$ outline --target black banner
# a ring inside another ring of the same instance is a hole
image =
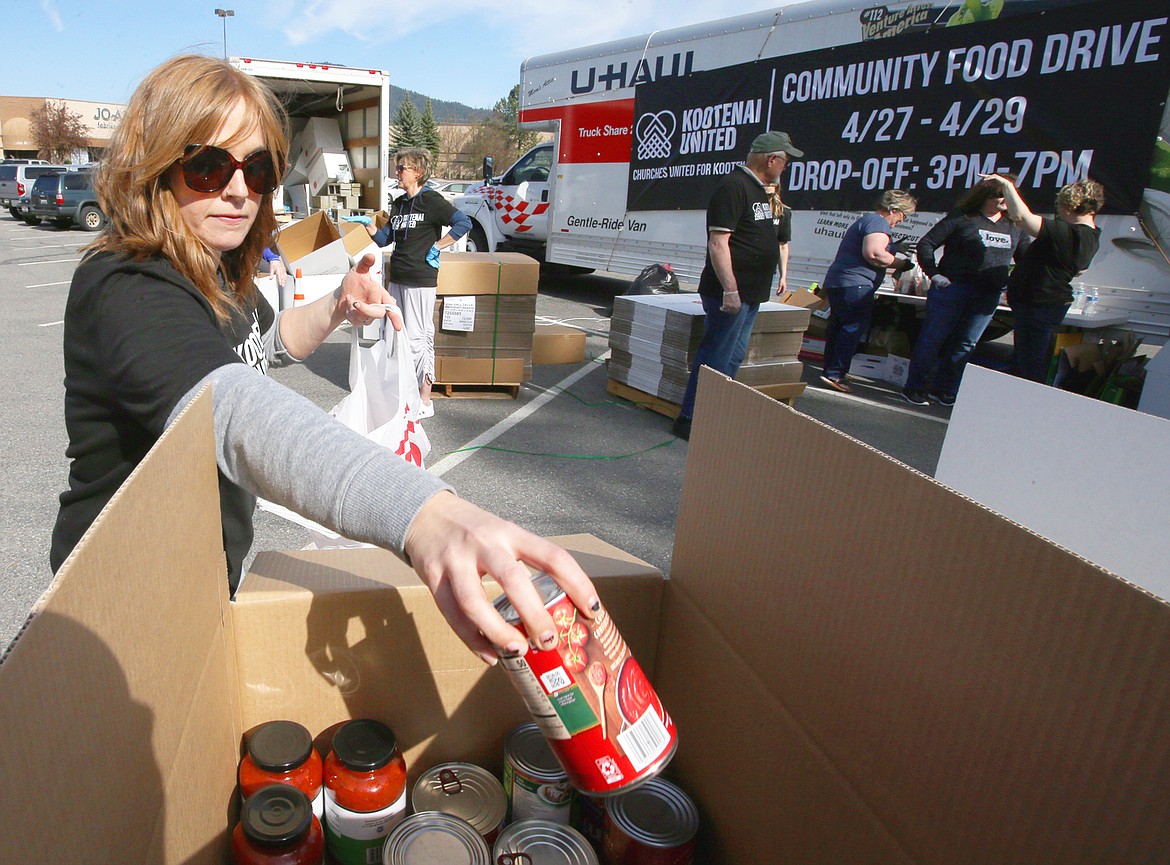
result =
[[[1170,27],[1161,9],[1145,0],[1110,0],[955,27],[944,27],[665,79],[637,87],[628,195],[629,211],[704,209],[715,184],[746,155],[753,137],[768,128],[787,131],[806,157],[791,160],[782,181],[786,203],[800,210],[868,210],[883,189],[910,189],[924,211],[946,212],[982,172],[1015,173],[1026,201],[1036,212],[1052,212],[1058,188],[1088,175],[1106,186],[1106,213],[1136,213],[1148,175],[1170,79]]]

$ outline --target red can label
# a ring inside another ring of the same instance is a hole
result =
[[[558,646],[550,651],[531,648],[525,656],[504,656],[501,662],[575,788],[592,795],[607,795],[623,791],[660,772],[677,749],[676,727],[604,607],[590,620],[581,615],[568,597],[558,591],[546,605],[558,629]],[[511,623],[525,630],[514,614]],[[545,574],[536,579],[552,582]]]

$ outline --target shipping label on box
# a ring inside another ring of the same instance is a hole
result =
[[[441,330],[471,332],[475,330],[476,297],[472,295],[448,297],[443,298]]]

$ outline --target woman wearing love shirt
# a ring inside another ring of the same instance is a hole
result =
[[[262,495],[350,537],[382,546],[412,561],[454,631],[486,662],[495,663],[497,647],[520,652],[528,643],[520,631],[504,622],[485,597],[480,578],[489,573],[506,589],[529,630],[546,648],[556,644],[555,628],[531,584],[527,564],[549,572],[585,612],[597,602],[593,586],[566,551],[457,497],[447,485],[331,419],[321,409],[264,375],[275,354],[304,359],[343,321],[362,326],[389,312],[395,328],[402,324],[388,294],[369,274],[370,255],[339,280],[338,289],[311,304],[274,313],[252,282],[258,262],[276,227],[271,200],[287,155],[286,121],[279,103],[262,83],[221,60],[191,55],[174,58],[147,75],[132,97],[97,176],[96,192],[110,223],[75,272],[64,317],[65,412],[71,468],[52,539],[51,564],[55,571],[155,441],[204,387],[211,384],[226,566],[234,592],[251,542],[255,495]]]

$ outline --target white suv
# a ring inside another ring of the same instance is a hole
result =
[[[0,207],[6,207],[15,219],[23,219],[20,206],[27,201],[36,178],[49,172],[67,170],[70,166],[50,164],[40,160],[16,161],[0,163]]]

